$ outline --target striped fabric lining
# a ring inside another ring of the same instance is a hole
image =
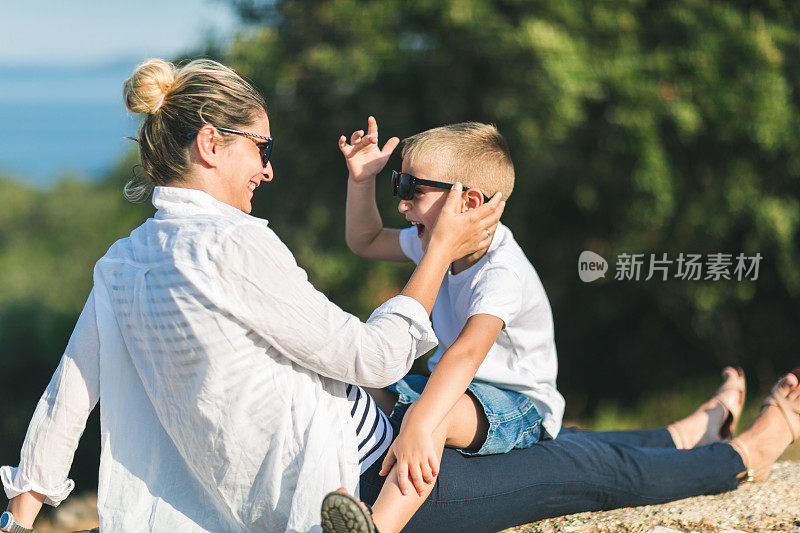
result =
[[[348,384],[346,389],[348,400],[352,403],[351,414],[356,425],[356,434],[358,445],[358,450],[361,473],[365,472],[385,451],[390,446],[393,439],[393,430],[386,416],[377,406],[374,400],[360,387]]]

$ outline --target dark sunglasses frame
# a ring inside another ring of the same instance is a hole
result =
[[[256,134],[228,128],[213,126],[216,129],[221,132],[229,133],[246,136],[251,139],[255,143],[259,150],[262,161],[262,167],[266,167],[269,160],[274,142],[273,137],[267,137]],[[187,139],[191,139],[197,136],[200,131],[187,134]],[[263,142],[259,142],[254,139],[263,139]]]
[[[414,196],[414,185],[424,185],[448,190],[452,189],[453,184],[449,183],[430,180],[419,178],[407,172],[399,172],[393,169],[391,178],[392,192],[393,196],[398,197],[403,200],[413,200]],[[483,194],[485,203],[490,199]],[[462,190],[468,190],[469,187],[464,186]],[[407,188],[400,190],[407,184]]]

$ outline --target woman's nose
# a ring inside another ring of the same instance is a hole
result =
[[[262,180],[265,181],[271,181],[274,177],[274,171],[272,166],[271,161],[268,161],[266,167],[263,168],[262,173]]]
[[[398,210],[402,215],[410,210],[410,201],[408,200],[400,200],[398,206]]]

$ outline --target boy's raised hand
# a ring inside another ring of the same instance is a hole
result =
[[[338,143],[347,163],[350,178],[357,182],[364,181],[374,178],[384,167],[390,155],[399,143],[399,139],[395,137],[390,138],[382,149],[378,149],[378,127],[374,116],[369,116],[368,121],[368,129],[366,135],[362,129],[353,133],[349,145],[345,136],[341,136]]]

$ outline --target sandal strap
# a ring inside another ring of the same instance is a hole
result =
[[[715,397],[729,391],[734,391],[742,395],[746,394],[746,383],[743,381],[732,383],[725,383],[716,390]],[[727,401],[717,398],[720,403],[731,413],[734,411],[728,403]],[[744,377],[744,373],[740,366],[735,369],[740,379]]]
[[[744,400],[746,393],[746,383],[744,380],[744,372],[741,367],[736,367],[735,370],[739,379],[732,383],[727,382],[720,386],[715,393],[714,399],[727,411],[727,415],[719,431],[720,437],[724,439],[735,437],[735,430],[744,405]],[[737,392],[737,401],[734,403],[722,396],[729,391]]]
[[[722,405],[732,417],[735,412],[739,409],[738,405],[735,410],[732,405],[730,405],[728,401],[720,397],[715,397],[716,401]],[[719,391],[722,392],[724,391]]]
[[[744,476],[740,479],[739,483],[754,482],[759,475],[753,467],[751,463],[749,449],[741,440],[737,438],[731,441],[730,444],[741,456],[745,469]]]

